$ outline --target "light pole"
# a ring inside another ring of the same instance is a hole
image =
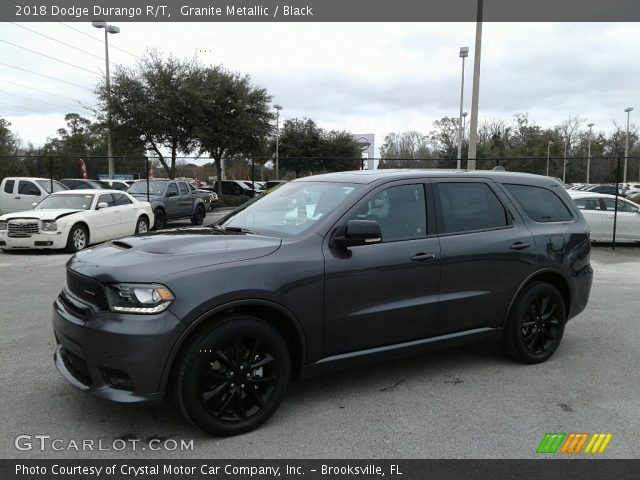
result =
[[[463,111],[464,89],[464,78],[465,62],[465,58],[468,57],[469,49],[468,47],[460,47],[459,57],[462,58],[462,69],[461,84],[460,103],[460,107],[458,141],[457,164],[457,169],[461,169],[462,142],[463,130],[462,122],[463,120]]]
[[[566,178],[567,158],[567,153],[569,138],[565,136],[564,147],[564,151],[563,172],[563,183],[566,184]]]
[[[275,156],[276,180],[280,179],[279,178],[279,113],[281,109],[282,111],[283,106],[275,104],[277,105],[273,105],[273,108],[276,109],[276,149]]]
[[[625,137],[625,155],[624,162],[623,179],[623,183],[627,183],[627,171],[629,143],[629,138],[630,116],[630,112],[633,111],[633,107],[629,107],[624,110],[627,114],[626,139]]]
[[[110,84],[109,61],[108,38],[108,34],[116,34],[120,32],[120,28],[116,26],[110,25],[103,21],[93,21],[92,26],[96,28],[104,28],[105,32],[105,53],[106,75],[107,103],[107,144],[108,166],[109,179],[114,179],[114,167],[111,132],[111,99]]]
[[[470,122],[470,133],[468,157],[467,168],[470,170],[476,170],[476,164],[477,131],[479,98],[480,78],[481,50],[483,10],[483,0],[478,0],[477,5],[477,13],[476,30],[474,54],[474,68],[472,94],[472,102]]]
[[[593,125],[594,127],[594,123],[589,123],[587,126],[589,127],[588,144],[587,170],[586,179],[586,183],[589,184],[590,182],[590,170],[591,152],[592,130]]]
[[[547,176],[549,176],[549,172],[550,156],[550,151],[551,145],[555,144],[554,143],[553,141],[549,141],[548,143],[547,154],[546,173]]]

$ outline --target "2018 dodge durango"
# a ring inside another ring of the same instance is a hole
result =
[[[379,170],[327,174],[295,180],[231,213],[216,225],[151,233],[122,239],[76,254],[67,264],[67,284],[54,303],[53,323],[57,344],[54,362],[64,378],[78,388],[101,398],[124,403],[155,403],[171,395],[185,418],[208,433],[225,436],[250,431],[266,421],[280,405],[290,380],[342,367],[395,358],[431,349],[497,339],[514,360],[532,365],[549,359],[560,344],[566,322],[584,310],[588,300],[592,279],[588,225],[559,182],[548,177],[495,171]]]

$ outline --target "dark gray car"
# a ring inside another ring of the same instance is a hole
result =
[[[163,229],[168,221],[177,220],[183,218],[190,218],[193,225],[201,225],[206,215],[206,206],[200,195],[192,192],[187,182],[170,180],[153,180],[148,183],[148,194],[146,181],[139,181],[133,184],[126,192],[142,201],[150,201],[153,210],[155,220],[154,225],[155,230]]]
[[[74,256],[67,264],[67,283],[54,304],[53,325],[57,341],[55,363],[62,375],[77,388],[100,397],[123,403],[154,403],[171,393],[184,417],[210,434],[231,435],[249,431],[267,420],[279,406],[290,379],[439,348],[487,340],[498,340],[512,358],[529,365],[547,360],[559,346],[567,320],[579,314],[587,305],[592,279],[588,226],[560,183],[547,177],[501,172],[383,170],[326,174],[293,181],[233,212],[214,227],[176,230],[122,239]]]

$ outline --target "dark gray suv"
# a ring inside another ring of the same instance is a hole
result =
[[[55,365],[72,385],[99,397],[123,403],[154,403],[171,394],[184,417],[202,429],[215,435],[231,435],[249,431],[267,420],[279,406],[289,382],[319,372],[484,340],[499,340],[507,353],[518,361],[531,364],[547,360],[559,346],[567,320],[582,312],[588,301],[592,279],[588,226],[559,182],[547,177],[494,171],[382,170],[326,174],[293,181],[231,213],[217,225],[130,237],[76,254],[67,264],[67,285],[54,303],[53,326],[57,342]]]

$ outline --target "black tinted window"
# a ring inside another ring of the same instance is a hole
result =
[[[426,236],[426,212],[424,188],[422,184],[413,184],[390,187],[380,192],[363,204],[352,218],[374,220],[379,223],[382,231],[383,242],[422,238]]]
[[[511,193],[533,221],[542,223],[549,222],[553,222],[568,221],[572,220],[572,214],[559,197],[549,189],[525,185],[519,185],[505,184],[505,186]]]
[[[5,184],[4,191],[7,193],[12,194],[14,189],[15,181],[13,180],[8,180]]]
[[[99,196],[97,203],[103,203],[101,202],[107,203],[108,207],[114,207],[115,203],[112,195],[110,194],[104,194]]]
[[[113,198],[114,196],[115,204],[116,206],[125,205],[131,204],[132,202],[131,201],[126,195],[122,194],[112,194]]]
[[[18,194],[25,195],[40,196],[41,194],[39,189],[32,182],[28,181],[19,181],[18,188]]]
[[[435,183],[436,198],[439,205],[437,219],[439,234],[446,234],[469,231],[499,228],[509,225],[508,214],[490,187],[483,183]]]
[[[167,196],[176,196],[178,195],[178,191],[177,187],[175,183],[171,183],[168,187],[167,192]]]

